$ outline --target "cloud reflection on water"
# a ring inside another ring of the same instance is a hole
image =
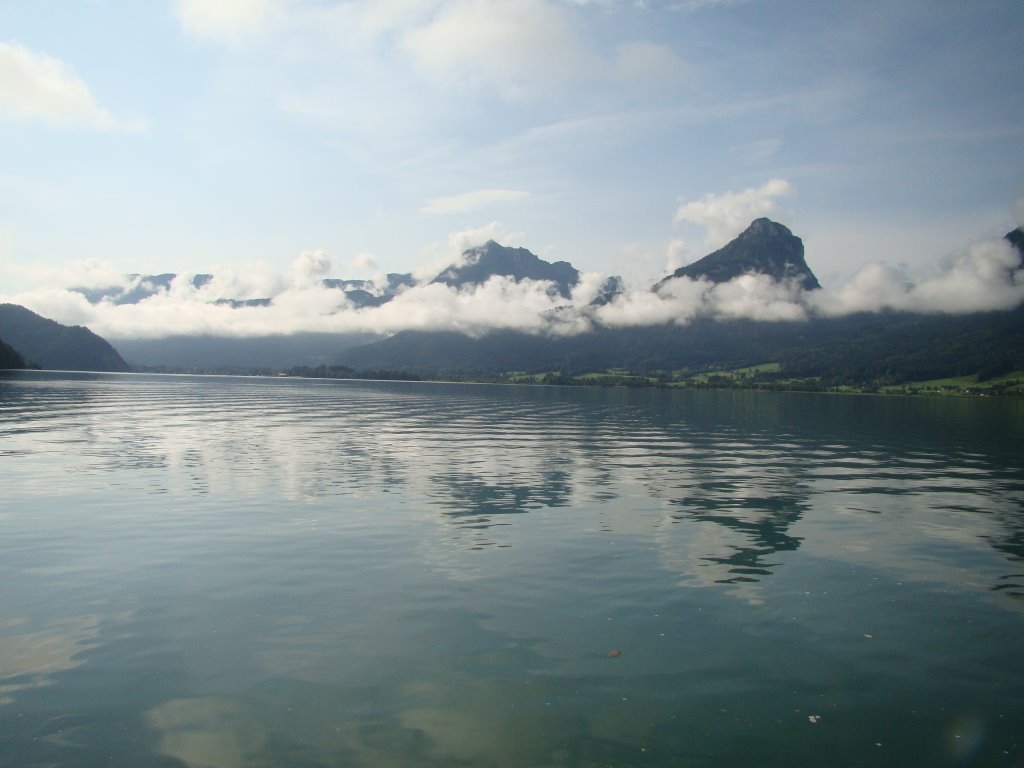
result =
[[[828,540],[806,540],[819,526],[804,526],[807,516],[829,518],[846,507],[900,513],[902,496],[915,500],[908,512],[916,535],[971,547],[981,540],[1016,561],[1024,525],[1015,511],[1022,495],[1019,478],[986,457],[944,443],[942,433],[926,434],[935,404],[882,403],[892,419],[861,424],[856,399],[717,393],[698,403],[690,393],[614,391],[217,378],[84,376],[68,382],[43,377],[4,388],[5,404],[34,425],[32,432],[20,432],[11,421],[0,426],[37,460],[72,443],[78,447],[63,490],[49,485],[47,491],[75,493],[83,482],[101,484],[114,476],[178,499],[232,496],[243,506],[251,500],[279,498],[323,505],[329,499],[391,498],[407,513],[436,526],[437,532],[421,544],[426,561],[445,562],[444,549],[502,547],[513,542],[514,514],[557,509],[619,511],[604,520],[607,527],[657,539],[665,565],[689,583],[729,585],[761,584],[799,547],[831,549]],[[956,421],[938,424],[946,434],[962,435],[965,422],[955,411],[991,408],[991,403],[946,404]],[[643,516],[611,503],[626,498],[636,507],[666,505],[661,515]],[[971,511],[945,526],[940,516],[961,507]],[[912,559],[883,565],[907,569]],[[32,475],[15,478],[28,489]]]
[[[55,676],[82,664],[84,652],[95,646],[98,637],[99,616],[78,616],[54,622],[40,629],[29,631],[15,631],[26,625],[26,619],[7,619],[0,622],[0,706],[13,703],[17,692],[53,684]]]
[[[0,382],[0,435],[16,458],[4,489],[18,507],[4,516],[4,573],[21,585],[4,595],[12,616],[27,616],[36,602],[54,614],[86,599],[125,612],[123,625],[99,614],[33,625],[0,624],[0,695],[45,710],[50,682],[88,702],[100,679],[148,758],[149,750],[187,765],[480,765],[501,754],[520,764],[577,765],[637,762],[653,742],[664,760],[707,743],[738,759],[753,732],[768,753],[806,744],[807,712],[826,701],[876,728],[877,680],[891,686],[877,696],[900,698],[909,669],[920,670],[919,699],[938,702],[949,686],[945,635],[976,640],[1023,605],[1018,588],[1024,488],[1010,404],[716,393],[643,392],[432,385],[28,374],[21,385]],[[954,650],[959,676],[986,696],[1006,678],[997,651],[967,642]],[[99,716],[77,719],[75,739],[100,753],[123,734]],[[941,631],[903,641],[896,634],[909,614]],[[35,725],[50,745],[66,746],[62,720]],[[979,598],[996,607],[975,631]],[[31,733],[20,735],[23,749],[39,749]],[[127,694],[121,678],[148,681]]]

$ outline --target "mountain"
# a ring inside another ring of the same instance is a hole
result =
[[[535,335],[501,330],[476,339],[453,332],[404,331],[388,339],[341,353],[339,362],[356,370],[400,370],[426,377],[491,376],[515,371],[529,373],[558,372],[569,376],[622,368],[641,375],[657,372],[719,370],[778,363],[781,377],[816,378],[826,385],[905,382],[974,374],[990,377],[1024,369],[1024,306],[1014,310],[957,315],[927,315],[899,312],[864,313],[834,318],[813,317],[805,322],[767,322],[698,318],[687,324],[620,328],[597,327],[589,333],[568,337]]]
[[[525,279],[550,281],[556,284],[559,295],[568,299],[581,274],[567,261],[551,263],[541,259],[526,249],[505,247],[491,240],[483,245],[463,252],[461,266],[451,266],[440,273],[432,282],[445,284],[457,288],[484,283],[493,276],[508,276],[519,282]],[[387,303],[403,290],[416,285],[418,281],[409,273],[388,273],[384,281],[335,278],[324,278],[318,282],[324,288],[341,291],[356,309],[377,307]],[[117,305],[136,304],[155,295],[168,292],[178,276],[175,272],[153,275],[134,274],[126,276],[126,285],[95,288],[76,287],[69,289],[82,295],[92,304],[107,302]],[[269,306],[272,302],[271,298],[244,299],[222,298],[213,303],[233,308]],[[604,303],[622,289],[620,278],[609,278],[601,293]],[[194,288],[200,289],[214,279],[212,274],[196,274],[189,281]],[[319,364],[312,358],[290,364]]]
[[[21,306],[12,304],[0,304],[0,335],[24,356],[44,369],[96,371],[126,371],[130,369],[128,365],[108,342],[85,327],[79,326],[66,326],[38,315]]]
[[[1021,267],[1024,268],[1024,228],[1018,227],[1007,234],[1003,237],[1019,252]]]
[[[165,273],[157,275],[147,275],[135,274],[127,275],[127,286],[112,286],[97,288],[74,287],[69,290],[82,294],[89,302],[94,304],[105,301],[118,305],[135,304],[156,294],[170,290],[171,284],[177,276],[175,273]],[[201,288],[213,279],[212,274],[196,274],[189,280],[194,288]]]
[[[826,384],[890,383],[973,374],[986,378],[1024,369],[1024,306],[1012,310],[950,315],[886,311],[829,318],[815,316],[804,322],[765,322],[698,318],[687,324],[620,328],[596,327],[588,333],[565,337],[498,331],[474,338],[453,332],[406,331],[373,343],[344,351],[338,361],[357,370],[401,370],[427,377],[498,375],[514,371],[530,373],[559,372],[572,375],[622,368],[638,374],[683,370],[731,369],[771,362],[779,364],[781,376],[815,378]],[[758,219],[740,236],[720,250],[676,272],[655,288],[678,276],[725,281],[749,272],[767,273],[776,279],[797,279],[806,290],[820,286],[804,260],[802,242],[785,227],[767,219]],[[621,290],[621,282],[610,278],[594,304],[606,303]],[[1018,228],[1005,237],[1021,254],[1024,267],[1024,230]]]
[[[379,336],[367,333],[297,333],[289,335],[246,337],[190,336],[174,336],[151,339],[112,339],[111,343],[133,368],[210,371],[281,369],[302,366],[312,367],[332,363],[348,348],[378,340]]]
[[[164,273],[155,275],[131,274],[126,276],[126,285],[118,285],[96,288],[73,287],[68,290],[81,294],[92,304],[106,302],[117,305],[136,304],[153,296],[170,291],[173,282],[179,276],[175,273]],[[372,281],[366,280],[326,278],[319,281],[323,287],[342,291],[355,308],[380,306],[395,296],[401,289],[416,284],[411,274],[388,273],[385,284],[379,287]],[[212,303],[233,308],[269,306],[272,301],[271,297],[243,299],[221,298]],[[211,274],[197,274],[188,279],[191,286],[198,290],[210,283],[215,277]]]
[[[492,276],[510,276],[518,283],[525,279],[554,282],[558,287],[558,293],[565,298],[569,298],[573,289],[579,281],[580,273],[570,263],[563,261],[551,263],[543,260],[525,248],[514,248],[503,246],[492,240],[482,245],[465,251],[463,255],[465,262],[462,266],[453,266],[440,273],[432,282],[460,288],[466,285],[483,283]]]
[[[767,218],[760,218],[753,221],[747,229],[725,246],[693,263],[675,270],[672,274],[655,285],[656,291],[673,279],[681,277],[687,277],[695,280],[703,278],[715,283],[727,282],[744,274],[757,273],[768,275],[777,281],[796,280],[804,290],[820,289],[819,282],[806,263],[802,240],[794,235],[788,228]]]
[[[355,308],[376,307],[388,302],[402,289],[413,286],[417,283],[410,273],[387,273],[385,285],[378,287],[374,281],[346,279],[327,278],[320,281],[321,285],[327,288],[341,290]]]
[[[0,339],[0,370],[13,369],[23,369],[29,367],[29,365],[22,355],[15,349]]]

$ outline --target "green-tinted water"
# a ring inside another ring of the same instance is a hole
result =
[[[425,384],[25,373],[0,381],[0,766],[1015,766],[1024,759],[1024,402],[472,386]]]

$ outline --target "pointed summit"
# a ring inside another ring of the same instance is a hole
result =
[[[756,273],[765,274],[778,281],[795,279],[804,290],[820,289],[820,283],[805,262],[803,241],[794,235],[788,228],[767,218],[760,218],[753,221],[749,227],[736,238],[722,248],[693,263],[678,269],[655,286],[655,291],[673,278],[686,277],[696,280],[702,278],[717,283],[723,283],[745,274]]]
[[[465,260],[462,266],[452,266],[441,273],[432,281],[459,288],[468,284],[479,284],[496,275],[512,277],[517,283],[524,279],[551,281],[557,284],[560,294],[566,298],[570,297],[573,288],[579,281],[579,272],[569,262],[561,261],[551,263],[543,260],[525,248],[510,248],[491,240],[483,245],[468,249],[463,255]]]
[[[1022,266],[1024,266],[1024,227],[1018,227],[1004,235],[1004,239],[1012,245],[1017,251],[1020,257]]]

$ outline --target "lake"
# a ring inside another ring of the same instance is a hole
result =
[[[32,766],[1024,766],[1024,401],[1014,400],[469,385],[395,382],[20,372],[0,376],[0,766]]]

